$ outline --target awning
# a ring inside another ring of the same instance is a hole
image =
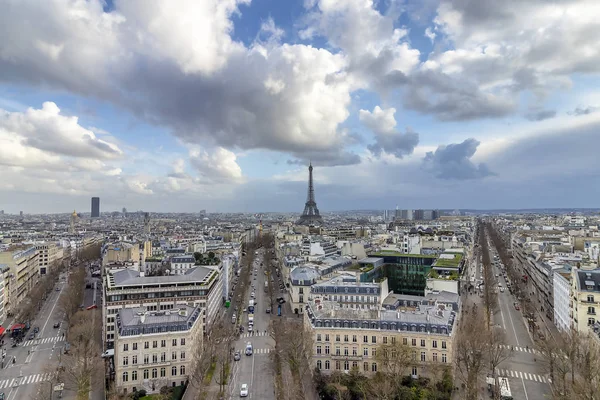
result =
[[[5,332],[5,328],[0,326],[0,336],[4,334]]]
[[[25,325],[23,324],[14,324],[11,328],[10,330],[12,331],[22,329],[26,328],[25,327]]]

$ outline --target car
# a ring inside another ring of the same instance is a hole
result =
[[[267,315],[268,314],[271,313],[271,309],[269,306],[266,310]]]
[[[255,298],[255,292],[252,292],[251,294],[251,298]]]
[[[247,397],[248,395],[248,385],[246,384],[242,384],[240,391],[240,397]]]
[[[234,355],[234,361],[238,361],[242,358],[241,357],[240,351],[236,351]]]
[[[55,291],[60,292],[61,289],[58,287],[55,289]]]
[[[515,310],[519,311],[520,309],[520,308],[519,304],[516,303],[514,304]]]
[[[248,326],[248,332],[252,332],[253,330],[253,326],[254,325],[250,324]]]
[[[29,340],[33,340],[35,337],[35,333],[30,333],[28,339]]]
[[[35,326],[37,327],[34,327],[34,333],[38,333],[39,331],[39,327]]]
[[[251,356],[253,353],[253,348],[251,342],[247,342],[246,349],[245,348],[245,353],[247,356]]]

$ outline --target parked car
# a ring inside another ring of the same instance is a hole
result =
[[[518,303],[514,303],[515,310],[519,311],[520,309],[520,307]]]
[[[39,327],[35,326],[37,327],[34,327],[34,333],[36,333],[36,335],[39,331]]]
[[[271,309],[269,306],[266,310],[267,315],[268,314],[271,313]]]
[[[236,351],[234,355],[234,361],[238,361],[242,358],[241,357],[240,351]]]
[[[28,337],[29,340],[33,340],[35,337],[35,333],[30,333]]]
[[[248,389],[248,385],[246,384],[242,384],[240,392],[240,397],[247,397],[249,392]]]

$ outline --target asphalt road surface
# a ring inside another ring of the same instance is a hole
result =
[[[31,323],[31,329],[26,333],[24,341],[16,347],[11,347],[10,333],[5,333],[3,351],[5,355],[0,372],[0,393],[4,393],[7,400],[17,400],[33,398],[38,390],[52,390],[53,375],[58,365],[64,343],[62,326],[58,329],[53,327],[54,323],[62,321],[62,315],[58,305],[60,296],[63,292],[66,282],[62,280],[55,286],[59,291],[54,290],[48,297],[38,314],[37,318]],[[34,333],[34,327],[39,327],[39,331],[33,340],[28,340],[30,333]]]
[[[245,298],[246,310],[240,310],[242,317],[237,319],[244,328],[244,332],[234,344],[235,350],[241,352],[241,361],[234,361],[232,369],[231,384],[229,388],[229,394],[231,399],[240,397],[240,390],[243,383],[248,384],[249,388],[248,399],[263,400],[275,400],[273,374],[269,354],[276,344],[269,334],[270,329],[269,324],[273,314],[265,313],[270,301],[268,294],[264,292],[264,284],[266,277],[264,272],[267,266],[260,266],[264,256],[264,249],[260,248],[258,257],[256,255],[249,282],[255,287],[250,286],[248,293],[242,294]],[[255,307],[253,332],[248,332],[248,316],[247,307],[253,290],[255,294]],[[245,356],[245,350],[247,343],[251,343],[253,347],[253,355]],[[225,322],[231,324],[231,317]],[[277,318],[276,314],[272,318]]]

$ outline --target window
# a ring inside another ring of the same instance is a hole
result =
[[[377,343],[377,339],[376,336],[372,336],[372,342],[373,344]]]
[[[595,319],[593,318],[588,318],[588,325],[594,325],[595,323]]]
[[[355,335],[354,334],[352,340],[355,344],[357,341],[357,336]]]
[[[325,345],[325,354],[328,355],[330,354],[330,347],[329,345]]]
[[[148,364],[149,362],[149,355],[145,354],[144,355],[144,364]],[[146,379],[148,378],[143,378]]]
[[[341,356],[341,351],[340,347],[336,347],[335,352],[335,354],[339,356],[340,354]]]
[[[132,371],[132,375],[131,380],[133,381],[137,381],[137,372],[138,374],[137,370],[133,370],[135,371]]]
[[[180,360],[185,360],[186,356],[186,355],[185,351],[181,351],[180,354]]]
[[[129,361],[128,356],[124,356],[123,359],[123,366],[127,366],[129,364],[128,359]]]
[[[123,372],[123,382],[127,382],[128,380],[128,372]]]
[[[336,340],[334,341],[339,342],[340,342],[340,335],[336,335]]]
[[[396,337],[394,336],[395,337],[391,337],[391,342],[392,344],[396,344]]]
[[[439,361],[438,360],[438,358],[437,353],[433,352],[435,353],[432,353],[432,360],[435,362]]]
[[[172,376],[176,376],[177,374],[177,368],[178,367],[174,366],[172,368]]]
[[[347,371],[349,370],[349,362],[350,361],[346,360],[344,362],[344,370]]]
[[[412,351],[412,360],[415,361],[417,360],[417,355],[416,351]]]
[[[442,347],[442,349],[446,349],[447,348],[446,345],[446,341],[442,341],[441,343]]]
[[[388,342],[388,337],[385,337],[384,335],[383,340],[383,344],[387,344]]]
[[[145,342],[144,343],[144,348],[147,349],[149,348],[149,342],[147,341]]]
[[[143,372],[143,379],[149,379],[149,371],[148,369],[144,369]]]
[[[166,375],[166,368],[164,367],[163,366],[160,370],[160,375],[161,377],[165,377]]]
[[[368,357],[368,348],[365,347],[363,350],[363,355],[366,357]]]
[[[161,347],[166,347],[166,340],[161,340]]]
[[[127,344],[123,344],[123,351],[128,351],[129,345]]]
[[[589,307],[588,308],[588,313],[589,315],[593,315],[597,314],[595,312],[595,307],[591,306]]]
[[[421,354],[421,362],[425,362],[426,360],[426,352],[422,351]]]
[[[421,339],[421,342],[420,340],[421,347],[425,347],[426,346],[426,342],[425,339]]]
[[[317,339],[316,339],[319,343],[321,340],[321,334],[317,334]]]
[[[132,346],[133,351],[139,350],[138,349],[137,343],[133,343]]]
[[[157,378],[158,374],[158,372],[157,368],[153,368],[152,371],[152,377],[153,379]]]
[[[344,355],[347,356],[348,356],[349,352],[349,351],[348,347],[344,347]]]
[[[418,372],[417,367],[412,367],[412,376],[417,376],[418,374]]]
[[[329,334],[325,334],[325,341],[327,342],[331,341],[330,340]]]
[[[432,342],[432,346],[433,348],[437,348],[438,347],[437,344],[437,340],[433,340]]]
[[[444,353],[442,353],[442,363],[446,363],[447,361],[447,355]]]
[[[358,349],[355,347],[353,347],[352,352],[352,356],[356,357],[357,355]]]
[[[416,340],[414,337],[411,342],[412,342],[412,346],[416,346],[417,344]]]
[[[348,335],[344,335],[344,342],[348,342],[349,341],[348,337],[349,339]]]
[[[376,363],[372,363],[371,366],[371,371],[373,372],[377,372],[377,365]]]
[[[172,346],[177,346],[177,339],[172,339]]]
[[[407,345],[408,343],[408,338],[404,337],[402,341],[403,343],[403,345]]]
[[[357,361],[353,361],[352,364],[352,368],[354,369],[358,369],[358,363]]]
[[[369,366],[368,362],[364,362],[363,364],[363,368],[364,372],[368,372],[369,368]]]
[[[166,352],[162,352],[161,355],[161,362],[166,362]]]
[[[321,354],[321,350],[322,350],[320,345],[317,345],[316,348],[316,354],[320,355]]]
[[[152,357],[152,363],[157,363],[158,361],[158,356],[157,354],[153,354]]]
[[[172,360],[176,360],[177,359],[177,355],[176,351],[173,351],[172,354]]]
[[[186,339],[185,338],[181,338],[180,340],[180,344],[183,346],[185,345],[186,341]]]
[[[186,371],[185,369],[185,365],[181,365],[180,368],[180,375],[185,375]]]
[[[373,358],[375,358],[377,353],[377,349],[376,348],[372,348],[372,349],[371,353]]]
[[[590,302],[594,302],[594,296],[592,295],[588,295],[587,297],[587,301]]]
[[[322,362],[321,360],[317,360],[317,369],[321,370],[322,368]]]
[[[331,361],[327,360],[325,362],[325,370],[329,370],[330,368],[330,362]]]
[[[153,348],[157,348],[158,346],[158,341],[153,341],[153,345],[152,346]]]
[[[137,365],[138,359],[137,360],[137,355],[133,355],[132,358],[132,365]]]
[[[335,368],[336,370],[340,370],[341,366],[341,364],[339,360],[336,360],[335,363]]]

